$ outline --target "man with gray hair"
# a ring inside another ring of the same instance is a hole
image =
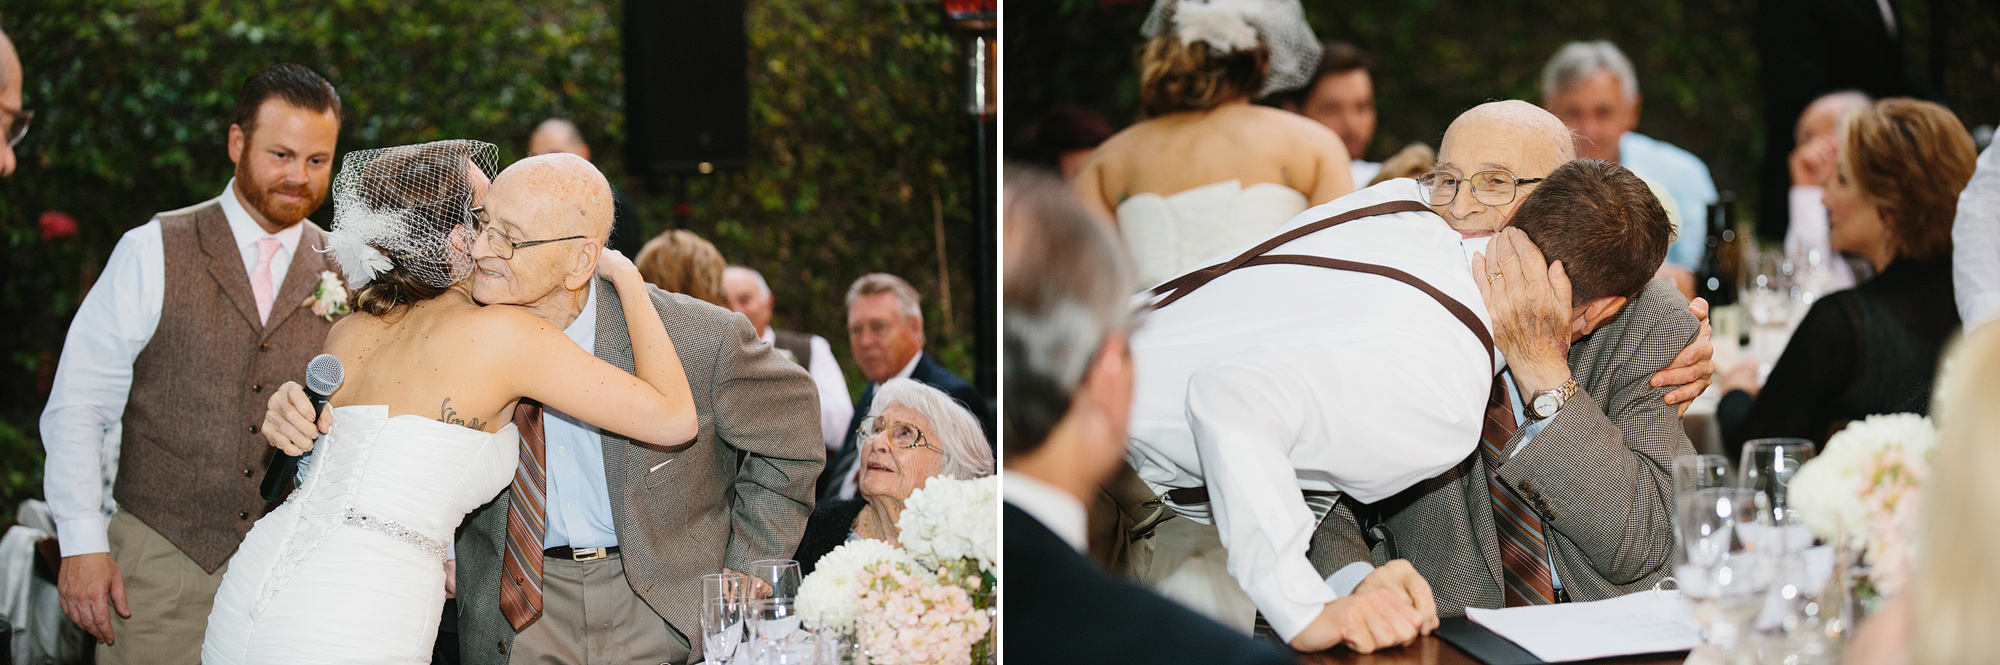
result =
[[[587,161],[591,160],[591,149],[582,136],[578,127],[571,120],[560,118],[548,118],[538,125],[529,138],[528,151],[529,157],[553,153],[565,153],[577,155]],[[636,260],[647,239],[639,227],[639,218],[634,214],[622,192],[614,185],[612,189],[615,210],[613,230],[608,246]]]
[[[1667,255],[1667,262],[1691,271],[1698,266],[1705,248],[1705,217],[1708,206],[1719,199],[1708,167],[1696,156],[1683,149],[1636,132],[1642,101],[1633,65],[1616,45],[1609,41],[1577,42],[1567,44],[1546,64],[1541,77],[1542,106],[1560,118],[1577,136],[1577,156],[1619,163],[1667,193],[1679,215],[1679,234]]]
[[[776,348],[779,354],[807,369],[817,386],[820,399],[820,418],[824,442],[830,459],[842,447],[848,434],[847,426],[854,417],[854,406],[846,387],[844,376],[826,338],[815,334],[777,329],[771,326],[774,298],[768,283],[758,271],[744,266],[729,266],[724,270],[723,283],[730,309],[748,318],[762,340]]]
[[[1831,248],[1829,216],[1823,198],[1826,184],[1837,172],[1838,147],[1836,133],[1846,115],[1868,108],[1873,99],[1859,90],[1846,90],[1826,94],[1814,100],[1799,117],[1794,133],[1795,145],[1787,159],[1790,174],[1789,219],[1784,238],[1786,254],[1804,273],[1813,292],[1823,294],[1853,287],[1856,281],[1853,267]]]
[[[991,409],[983,395],[973,385],[940,366],[923,349],[925,340],[919,294],[906,280],[888,273],[871,273],[856,280],[847,292],[848,330],[855,360],[870,383],[856,404],[855,416],[847,428],[847,438],[837,457],[829,462],[819,481],[820,501],[854,498],[859,457],[855,440],[861,417],[868,413],[876,392],[883,383],[894,378],[912,378],[946,392],[977,416],[989,442],[995,438]]]
[[[11,175],[16,165],[16,159],[13,147],[25,134],[32,115],[22,108],[22,93],[24,85],[24,77],[21,62],[13,44],[4,31],[0,29],[0,177]]]
[[[1006,392],[1005,553],[1009,567],[1007,652],[1017,661],[1038,663],[1171,662],[1234,664],[1291,662],[1291,658],[1154,593],[1106,574],[1086,558],[1086,503],[1117,470],[1124,455],[1133,384],[1133,362],[1127,338],[1132,322],[1128,296],[1136,287],[1123,245],[1103,222],[1089,216],[1054,176],[1009,168],[1005,189],[1005,388]]]

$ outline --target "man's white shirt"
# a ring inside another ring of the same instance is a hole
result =
[[[827,449],[837,451],[844,445],[847,426],[852,418],[854,407],[851,397],[848,393],[844,377],[831,351],[830,344],[823,336],[810,335],[811,360],[807,370],[813,379],[818,391],[821,410],[820,417],[824,443]],[[775,345],[775,329],[767,326],[760,337],[765,343]],[[908,369],[914,369],[914,360]]]
[[[1497,364],[1476,336],[1441,304],[1413,287],[1386,277],[1298,265],[1265,265],[1238,270],[1215,280],[1170,306],[1151,312],[1131,340],[1136,374],[1128,460],[1157,494],[1174,488],[1207,487],[1210,504],[1174,507],[1189,518],[1216,523],[1228,552],[1228,570],[1282,638],[1290,640],[1339,595],[1304,556],[1328,500],[1309,507],[1301,489],[1342,491],[1365,503],[1380,500],[1450,468],[1474,452]],[[1488,329],[1492,326],[1470,271],[1461,237],[1433,213],[1388,214],[1356,220],[1286,243],[1269,254],[1301,254],[1380,264],[1407,272],[1469,308]],[[1277,233],[1352,210],[1395,200],[1419,201],[1413,180],[1395,179],[1305,211]],[[1248,245],[1200,265],[1213,265],[1248,250]]]
[[[1973,177],[1960,195],[1952,233],[1954,245],[1953,267],[1955,294],[1964,329],[1971,331],[1986,323],[2000,318],[2000,149],[1990,146],[1979,156]]]
[[[122,416],[133,379],[133,365],[159,326],[165,294],[165,260],[161,222],[156,218],[123,234],[100,277],[85,297],[67,333],[50,397],[39,424],[47,456],[44,489],[57,525],[62,556],[109,551],[106,530],[110,481],[116,469],[117,440],[107,440]],[[273,294],[282,292],[284,276],[298,248],[303,226],[297,224],[273,234],[265,233],[238,200],[233,178],[218,198],[198,205],[219,202],[243,258],[246,276],[255,268],[258,258],[257,241],[270,236],[281,243],[269,266]]]

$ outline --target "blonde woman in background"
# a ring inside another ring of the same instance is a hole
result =
[[[682,294],[726,308],[728,304],[727,292],[723,284],[723,276],[727,263],[712,243],[687,230],[670,230],[649,241],[642,249],[634,262],[645,281],[665,291]]]
[[[1353,191],[1348,153],[1338,134],[1304,116],[1250,103],[1251,99],[1305,85],[1315,71],[1321,52],[1296,0],[1159,0],[1141,31],[1148,38],[1140,57],[1140,96],[1145,119],[1106,140],[1083,167],[1074,186],[1087,207],[1117,221],[1134,256],[1140,285],[1150,286],[1224,253],[1263,238],[1311,206],[1325,203]]]

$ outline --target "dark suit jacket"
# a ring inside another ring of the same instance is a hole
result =
[[[1667,365],[1698,333],[1699,323],[1686,309],[1687,301],[1664,281],[1655,280],[1608,323],[1570,348],[1569,366],[1581,389],[1531,442],[1522,430],[1501,453],[1500,478],[1524,496],[1536,496],[1558,578],[1573,600],[1589,602],[1648,588],[1667,574],[1674,537],[1671,521],[1672,459],[1693,452],[1674,407],[1662,401],[1671,387],[1651,387],[1650,376]],[[1441,616],[1462,615],[1466,607],[1501,608],[1503,572],[1485,468],[1476,452],[1453,469],[1361,510],[1381,515],[1401,558],[1408,559],[1430,584]],[[1314,537],[1314,563],[1329,572],[1360,558],[1352,545],[1360,540],[1347,510],[1330,514]],[[1387,543],[1378,543],[1371,556],[1378,565],[1389,560]]]
[[[928,354],[921,352],[910,378],[943,391],[969,410],[978,420],[990,447],[996,446],[994,420],[983,395],[973,385],[934,362]],[[834,500],[839,484],[836,480],[854,469],[858,461],[857,431],[861,421],[870,413],[876,387],[871,383],[864,390],[848,426],[845,444],[834,459],[828,461],[818,483],[819,495],[822,500]]]
[[[807,373],[763,344],[745,318],[705,302],[648,287],[650,295],[672,339],[693,393],[700,428],[693,442],[668,448],[635,443],[608,430],[603,433],[604,461],[614,521],[628,582],[667,625],[690,639],[692,662],[702,660],[698,577],[723,569],[748,570],[750,561],[791,556],[813,508],[812,483],[823,465],[824,447],[818,421],[817,389]],[[514,635],[498,604],[509,492],[467,516],[456,538],[462,656],[467,663],[505,663]],[[620,298],[608,281],[599,279],[595,355],[632,373],[634,361]]]
[[[862,509],[867,505],[864,499],[857,498],[848,500],[820,502],[809,519],[798,549],[792,558],[800,563],[801,575],[810,575],[815,569],[818,560],[846,542]]]
[[[1180,663],[1218,665],[1296,663],[1296,659],[1277,647],[1257,642],[1150,591],[1108,575],[1027,513],[1009,503],[1004,509],[1005,558],[1008,577],[1004,600],[1006,629],[1003,648],[1009,662],[1045,665],[1128,663]]]

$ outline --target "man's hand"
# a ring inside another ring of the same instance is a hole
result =
[[[724,567],[724,572],[740,576],[743,581],[748,599],[756,599],[772,596],[773,590],[770,584],[759,577]]]
[[[1792,186],[1823,186],[1837,171],[1838,143],[1834,136],[1828,135],[1795,147],[1788,157],[1788,164]]]
[[[1711,328],[1709,324],[1709,305],[1704,299],[1696,298],[1689,304],[1689,309],[1700,322],[1699,332],[1696,338],[1680,352],[1668,368],[1655,373],[1650,382],[1652,386],[1658,387],[1680,385],[1665,397],[1666,404],[1678,405],[1678,415],[1684,415],[1696,397],[1700,396],[1712,382],[1715,369],[1712,361],[1714,350],[1711,340]]]
[[[299,383],[288,381],[278,388],[266,403],[268,408],[263,424],[260,429],[272,446],[290,456],[299,456],[311,450],[318,435],[329,430],[331,423],[331,410],[321,416],[316,424],[314,417],[314,408]]]
[[[1395,559],[1377,568],[1363,579],[1352,592],[1358,594],[1378,589],[1389,591],[1408,602],[1425,620],[1420,629],[1420,633],[1427,634],[1439,625],[1432,591],[1427,582],[1407,560]]]
[[[100,552],[64,557],[58,576],[59,602],[66,617],[105,644],[116,643],[110,613],[114,608],[120,617],[130,618],[122,575],[109,553]]]
[[[1495,344],[1504,355],[1524,398],[1534,393],[1555,389],[1571,379],[1567,355],[1572,336],[1571,286],[1561,263],[1549,264],[1534,244],[1520,231],[1511,227],[1504,229],[1487,245],[1493,256],[1475,255],[1473,262],[1474,275],[1493,322]]]
[[[1290,645],[1299,652],[1308,653],[1323,651],[1342,644],[1359,653],[1370,653],[1376,650],[1409,644],[1436,622],[1435,613],[1427,618],[1396,590],[1378,588],[1362,591],[1365,581],[1353,593],[1328,603],[1311,623],[1290,641]]]

